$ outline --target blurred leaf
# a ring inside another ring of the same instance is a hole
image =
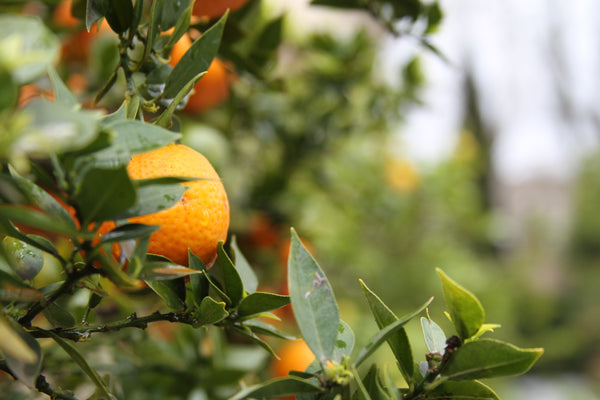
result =
[[[444,296],[448,310],[458,334],[464,340],[469,338],[476,334],[485,320],[485,313],[478,299],[470,292],[458,284],[446,275],[441,269],[437,269],[438,274],[441,278]]]
[[[0,18],[0,52],[3,58],[3,65],[7,65],[12,76],[12,82],[18,85],[22,85],[32,82],[46,73],[47,69],[56,62],[59,54],[59,40],[43,23],[39,18],[20,15],[2,14]]]
[[[166,305],[172,309],[177,310],[181,310],[185,308],[184,297],[185,299],[185,287],[182,291],[182,282],[179,280],[172,279],[174,280],[165,280],[145,281],[148,286],[165,301]]]
[[[289,297],[288,296],[271,293],[259,292],[250,294],[242,299],[238,307],[238,312],[241,317],[278,309],[290,303]]]
[[[44,295],[37,290],[30,287],[26,284],[15,277],[10,275],[6,272],[0,270],[0,301],[5,302],[15,301],[22,302],[30,302],[42,300],[44,299]]]
[[[107,6],[108,0],[86,0],[86,4],[85,25],[87,30],[90,31],[94,23],[95,23],[104,17]]]
[[[68,328],[75,326],[76,322],[74,317],[66,310],[62,307],[54,303],[50,303],[42,312],[46,319],[51,323],[53,327]]]
[[[19,325],[11,320],[7,319],[3,314],[0,314],[0,349],[4,355],[8,366],[11,371],[18,379],[31,388],[33,388],[40,371],[42,357],[40,344]]]
[[[97,127],[100,115],[98,111],[82,110],[74,111],[72,107],[45,99],[39,99],[28,103],[23,109],[32,119],[32,123],[29,127],[29,130],[14,143],[15,147],[27,154],[38,156],[48,156],[52,154],[59,154],[70,151],[74,151],[84,148],[95,140],[98,134]]]
[[[44,261],[41,251],[37,248],[30,245],[17,239],[9,237],[5,237],[2,242],[3,250],[9,264],[13,271],[23,280],[31,280],[36,276],[43,267]]]
[[[295,337],[272,326],[260,320],[255,318],[244,322],[244,326],[248,327],[251,331],[255,333],[274,337],[287,340],[295,340]]]
[[[215,300],[209,296],[205,296],[202,300],[199,307],[195,317],[198,326],[213,324],[217,323],[225,318],[229,315],[225,308],[226,305],[225,302],[219,302]]]
[[[401,328],[388,338],[388,343],[399,365],[404,378],[409,383],[414,373],[414,363],[411,346],[405,330]],[[362,280],[359,280],[362,288],[378,326],[381,329],[399,320],[395,315],[375,293],[370,290]]]
[[[0,234],[16,238],[26,243],[50,254],[54,256],[59,259],[61,259],[61,257],[57,250],[51,242],[47,239],[43,237],[35,235],[26,235],[19,231],[10,221],[4,220],[4,222],[0,216]]]
[[[315,394],[323,391],[323,389],[318,385],[306,380],[291,376],[274,379],[261,384],[255,385],[242,390],[229,400],[240,400],[250,398],[269,398],[281,396],[306,393]]]
[[[243,284],[244,290],[250,294],[255,292],[258,286],[258,280],[253,270],[247,260],[242,253],[238,246],[235,235],[231,241],[231,247],[233,254],[233,260],[235,263],[236,269],[239,274]]]
[[[201,274],[203,272],[168,262],[151,261],[145,263],[141,272],[139,278],[147,281],[170,280],[194,274]]]
[[[443,17],[443,14],[438,2],[437,1],[428,5],[426,9],[427,21],[427,28],[424,34],[430,34],[436,32],[438,28]]]
[[[76,196],[82,220],[82,226],[86,226],[93,221],[102,221],[114,219],[126,210],[134,205],[136,201],[136,192],[132,183],[130,180],[125,166],[115,169],[109,169],[93,168],[88,171],[77,192]]]
[[[126,121],[128,117],[127,112],[128,107],[131,102],[131,98],[126,98],[123,102],[118,109],[111,113],[104,115],[99,122],[101,126],[109,126],[115,123],[122,122]]]
[[[419,308],[413,312],[404,316],[390,324],[387,325],[371,338],[359,353],[355,361],[357,367],[363,362],[384,342],[408,322],[426,309],[433,300],[433,298],[431,298]]]
[[[79,233],[70,226],[59,220],[50,217],[45,214],[30,209],[17,206],[10,206],[0,205],[0,225],[5,226],[11,221],[28,226],[51,232],[61,233],[70,236],[75,236]],[[93,235],[83,235],[83,237],[88,237],[91,239]]]
[[[216,56],[227,17],[229,13],[225,13],[214,26],[203,33],[201,37],[195,41],[173,69],[166,82],[163,97],[167,99],[173,98],[191,81],[195,80],[203,73],[207,71],[213,58]]]
[[[446,337],[442,329],[435,322],[428,318],[422,317],[421,322],[423,332],[426,344],[428,348],[429,352],[436,352],[443,355],[445,351],[446,345]]]
[[[0,82],[2,82],[2,85],[0,85],[0,111],[7,108],[11,107],[17,102],[18,96],[18,85],[14,82],[10,73],[2,68],[0,68]]]
[[[53,196],[30,180],[23,177],[11,166],[9,166],[9,171],[12,178],[16,185],[31,204],[38,207],[52,217],[56,217],[72,228],[76,230],[76,225],[72,217],[63,205],[58,202]]]
[[[238,306],[244,295],[243,286],[240,276],[232,261],[224,250],[223,243],[222,241],[218,243],[217,252],[217,262],[223,272],[223,277],[225,292],[231,301],[231,306],[234,307]]]
[[[103,243],[119,242],[127,240],[136,239],[140,237],[149,235],[160,228],[157,226],[132,223],[118,226],[114,229],[107,233],[102,236],[100,241]]]
[[[85,359],[74,346],[66,342],[52,331],[47,331],[50,336],[71,358],[92,381],[97,388],[101,391],[104,396],[111,400],[117,400],[110,392],[96,371],[92,368],[90,366]]]
[[[54,94],[56,102],[62,103],[64,105],[72,109],[76,109],[79,105],[74,95],[62,80],[54,68],[50,67],[48,70],[48,72],[52,86],[52,91]]]
[[[331,359],[333,354],[340,324],[339,312],[333,292],[325,274],[314,259],[302,244],[296,232],[292,228],[291,233],[291,245],[288,260],[288,284],[294,315],[301,333],[308,346],[322,364]]]
[[[471,399],[475,400],[479,399],[484,400],[500,400],[496,393],[486,385],[478,381],[446,381],[429,392],[432,397],[460,399]]]
[[[349,325],[342,320],[340,320],[340,324],[338,328],[338,335],[335,342],[335,345],[331,361],[338,362],[342,362],[344,357],[349,358],[354,348],[355,342],[355,338],[354,333]]]
[[[443,380],[467,380],[489,378],[522,374],[529,370],[538,358],[542,355],[544,350],[540,348],[524,349],[519,348],[511,344],[491,339],[481,339],[476,341],[468,342],[456,349],[455,353],[451,356],[442,373]]]

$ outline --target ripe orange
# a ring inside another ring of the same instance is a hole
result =
[[[72,15],[71,10],[72,4],[72,0],[66,0],[59,3],[54,10],[53,15],[53,20],[56,25],[61,28],[71,28],[79,26],[81,22],[76,18]]]
[[[250,0],[196,0],[193,9],[193,15],[200,17],[206,17],[213,18],[218,17],[225,13],[228,8],[231,12],[236,10],[240,8]]]
[[[304,371],[312,362],[316,358],[303,339],[285,342],[279,349],[278,354],[281,359],[273,361],[271,370],[274,377],[283,377],[287,376],[291,370],[300,371]],[[294,396],[289,396],[285,397],[281,397],[281,399],[292,400],[296,397]]]
[[[171,144],[161,148],[133,156],[127,168],[129,174],[132,179],[143,179],[172,176],[196,177],[201,179],[181,183],[188,188],[178,203],[168,209],[152,214],[131,218],[129,222],[162,226],[151,235],[148,252],[162,255],[181,265],[188,265],[188,248],[209,267],[214,263],[218,241],[226,241],[229,224],[229,203],[224,187],[213,167],[203,155],[184,145]]]
[[[214,107],[224,102],[230,96],[230,74],[224,62],[217,58],[214,58],[209,67],[206,73],[195,85],[184,110],[190,113],[198,113]],[[192,40],[186,32],[176,43],[171,50],[170,65],[175,66],[192,44]]]

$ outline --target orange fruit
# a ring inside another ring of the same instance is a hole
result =
[[[53,20],[56,25],[61,28],[71,28],[76,27],[80,25],[80,21],[72,15],[71,10],[72,4],[72,0],[66,0],[59,3],[55,8],[53,14]]]
[[[50,100],[54,100],[54,94],[50,91],[44,90],[34,83],[30,83],[25,85],[20,88],[19,93],[18,104],[18,108],[22,108],[30,102],[37,99],[42,98],[46,98]]]
[[[210,163],[203,155],[184,145],[171,144],[164,147],[133,156],[127,168],[129,175],[132,179],[144,179],[173,176],[196,177],[201,180],[182,182],[188,188],[178,203],[171,207],[153,214],[130,218],[129,222],[161,226],[150,237],[148,252],[164,256],[181,265],[188,265],[188,248],[209,267],[214,263],[218,241],[226,241],[229,224],[229,203],[224,187],[218,175]]]
[[[188,113],[198,113],[217,106],[225,101],[230,96],[230,74],[224,62],[214,57],[205,75],[196,83],[184,109]],[[186,33],[180,38],[172,48],[171,51],[169,64],[175,66],[192,44],[190,36]]]
[[[271,370],[274,377],[283,377],[288,376],[290,371],[304,371],[312,362],[316,358],[304,340],[300,339],[286,342],[278,349],[279,360],[274,360],[271,366]],[[293,400],[296,396],[287,396],[285,397],[280,397],[280,399]]]
[[[202,17],[206,17],[213,18],[218,17],[225,13],[228,8],[231,12],[236,10],[240,8],[250,0],[197,0],[194,4],[193,11],[194,16]]]

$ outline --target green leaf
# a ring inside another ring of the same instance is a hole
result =
[[[223,277],[225,292],[232,302],[230,306],[237,307],[244,295],[243,289],[243,285],[239,274],[232,261],[224,250],[223,242],[219,242],[217,249],[217,262],[222,270],[223,272]]]
[[[10,221],[4,220],[4,222],[0,216],[0,234],[16,238],[30,245],[55,256],[57,259],[61,260],[62,258],[52,243],[47,239],[43,237],[35,235],[26,235],[20,232]]]
[[[104,13],[107,21],[114,32],[118,33],[122,33],[126,31],[131,27],[134,15],[133,5],[131,0],[108,0],[104,2],[106,6]]]
[[[290,303],[290,301],[288,296],[271,293],[261,292],[256,292],[250,294],[242,299],[238,307],[238,312],[241,317],[278,309]]]
[[[359,391],[363,395],[358,397],[366,398],[365,394],[374,400],[385,400],[389,399],[389,397],[381,382],[379,375],[379,371],[376,365],[374,363],[369,369],[368,373],[362,378],[362,382],[365,392]]]
[[[331,287],[323,271],[301,242],[296,232],[292,228],[290,253],[288,259],[288,286],[294,315],[301,333],[308,346],[322,364],[331,359],[333,354],[340,324],[339,310]]]
[[[9,237],[5,237],[2,242],[3,250],[9,264],[13,271],[23,280],[31,280],[39,273],[43,266],[44,262],[42,253],[39,249],[17,239]]]
[[[404,378],[409,383],[414,373],[414,361],[412,351],[405,329],[401,328],[388,338],[388,343],[397,361]],[[393,323],[399,319],[396,316],[378,296],[368,288],[362,280],[359,280],[362,288],[378,326],[381,329]]]
[[[93,221],[102,221],[114,219],[136,203],[136,192],[124,166],[117,169],[109,169],[93,168],[86,174],[76,195],[82,219],[82,226],[86,226]]]
[[[37,290],[30,287],[26,284],[15,277],[10,275],[6,272],[0,270],[0,301],[4,301],[9,302],[13,301],[24,302],[30,302],[42,300],[44,299],[44,295]]]
[[[79,105],[75,96],[74,95],[62,80],[54,68],[50,67],[48,71],[49,76],[55,98],[55,102],[56,101],[72,109],[77,109]]]
[[[3,314],[0,314],[0,350],[4,355],[8,366],[12,373],[21,381],[29,387],[33,388],[40,371],[42,356],[40,345],[36,340],[19,325],[15,322],[6,318]]]
[[[355,338],[354,333],[348,324],[341,320],[338,329],[338,335],[335,342],[335,345],[331,360],[338,363],[342,362],[343,358],[349,358],[354,348],[355,342]]]
[[[500,400],[496,393],[488,386],[478,381],[446,381],[429,392],[432,398],[448,398],[460,400],[462,399],[469,400]]]
[[[233,259],[235,263],[236,268],[239,274],[243,284],[244,290],[249,293],[253,293],[257,290],[258,284],[258,280],[256,275],[247,260],[242,253],[238,246],[235,235],[232,239],[230,247],[233,253]]]
[[[53,327],[68,328],[75,326],[76,322],[74,317],[66,310],[62,307],[54,303],[50,303],[47,308],[42,311],[43,314],[46,318],[51,323]]]
[[[46,331],[50,336],[71,358],[91,380],[100,392],[109,399],[116,400],[116,399],[110,392],[96,371],[88,364],[86,360],[79,352],[76,348],[51,331]]]
[[[139,224],[132,223],[130,224],[120,225],[106,234],[102,235],[100,242],[103,243],[122,242],[127,240],[136,239],[140,237],[149,235],[155,231],[159,229],[159,226]]]
[[[134,206],[130,208],[120,215],[119,218],[127,218],[135,216],[151,214],[168,209],[175,205],[181,198],[187,189],[187,187],[177,183],[173,184],[162,184],[138,186],[137,191],[137,200]],[[135,186],[136,181],[133,181]]]
[[[226,306],[225,302],[219,302],[208,296],[207,296],[202,299],[198,311],[195,315],[197,322],[197,326],[201,326],[210,324],[214,324],[222,320],[228,316],[225,306]]]
[[[437,269],[438,274],[441,278],[444,296],[452,321],[461,339],[465,340],[476,334],[485,320],[485,313],[478,299],[470,292],[458,284],[446,275],[441,269]]]
[[[189,268],[199,271],[204,272],[201,274],[196,274],[190,275],[188,284],[190,288],[194,303],[199,306],[205,297],[209,295],[209,289],[210,285],[206,275],[207,274],[205,265],[200,258],[195,255],[190,251],[188,251],[188,262]]]
[[[228,13],[225,13],[214,26],[203,33],[201,37],[195,41],[173,69],[166,82],[163,97],[167,99],[175,97],[189,82],[197,79],[203,73],[207,71],[214,57],[216,56],[220,43]]]
[[[38,228],[45,231],[64,234],[70,236],[74,236],[78,235],[78,232],[70,226],[61,221],[54,218],[50,217],[45,214],[26,208],[15,206],[0,205],[0,225],[3,225],[1,229],[5,229],[7,224],[11,221],[28,226]],[[82,235],[83,237],[92,239],[94,235]]]
[[[170,280],[194,274],[202,274],[202,271],[200,271],[169,262],[155,261],[151,261],[145,263],[141,272],[139,278],[147,281]]]
[[[184,297],[185,299],[185,287],[182,291],[182,282],[179,280],[157,280],[155,281],[146,281],[146,284],[165,301],[166,305],[172,309],[177,310],[185,309]]]
[[[355,364],[357,367],[369,357],[380,345],[391,337],[398,329],[402,328],[405,324],[425,310],[433,300],[431,297],[428,301],[412,313],[408,314],[386,326],[371,338],[359,353],[356,359]]]
[[[258,319],[252,319],[244,322],[244,326],[248,327],[253,333],[255,333],[274,337],[287,340],[295,340],[295,337],[272,326]]]
[[[175,26],[182,16],[185,16],[187,11],[191,9],[191,0],[186,0],[178,1],[160,0],[158,6],[161,7],[160,11],[160,27],[163,32]],[[189,18],[186,19],[189,21]]]
[[[12,75],[6,70],[0,67],[0,82],[2,82],[2,85],[0,85],[0,111],[14,106],[17,102],[19,89],[17,84],[13,80]]]
[[[421,323],[425,341],[430,353],[436,352],[440,354],[444,354],[446,346],[446,337],[442,329],[435,322],[428,318],[422,317],[421,319]]]
[[[511,344],[491,339],[480,339],[480,340],[468,342],[456,350],[447,363],[443,371],[443,378],[446,380],[467,380],[489,378],[522,374],[529,370],[534,363],[543,353],[543,348],[521,349]]]
[[[10,66],[9,71],[12,75],[14,83],[22,85],[32,82],[46,73],[49,66],[54,65],[59,56],[60,44],[58,39],[44,24],[39,18],[19,15],[0,14],[0,53],[3,59],[3,65]]]
[[[273,379],[261,384],[255,385],[242,390],[232,397],[230,400],[240,400],[250,398],[271,398],[279,396],[308,393],[310,394],[314,394],[322,392],[322,388],[318,385],[306,380],[291,376],[288,377]]]

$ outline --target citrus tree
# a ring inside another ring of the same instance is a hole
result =
[[[180,143],[181,112],[201,112],[224,101],[237,74],[243,71],[260,81],[280,41],[282,18],[259,20],[260,1],[138,1],[89,0],[85,1],[32,3],[16,1],[4,6],[0,19],[0,106],[2,170],[0,176],[0,304],[0,366],[3,392],[14,399],[38,395],[58,399],[131,399],[144,398],[235,399],[295,396],[299,399],[353,399],[498,398],[480,379],[525,373],[541,355],[542,349],[522,349],[508,343],[481,337],[497,325],[486,323],[484,309],[475,296],[438,269],[443,295],[454,332],[445,333],[427,314],[433,299],[427,295],[416,310],[399,318],[363,280],[355,289],[365,297],[379,331],[356,348],[353,328],[343,321],[329,279],[292,228],[287,263],[288,296],[261,289],[259,278],[229,233],[230,204],[219,176],[203,155]],[[396,22],[425,23],[424,34],[438,23],[441,15],[437,4],[424,4],[416,0],[359,2],[330,0],[313,4],[362,10],[396,35]],[[278,328],[276,311],[291,304],[301,339],[302,350],[280,351],[282,359],[273,380],[263,366],[278,356],[271,344],[295,338]],[[372,353],[387,342],[403,380],[394,379],[387,367],[369,363]],[[419,317],[428,353],[415,357],[405,326]],[[302,363],[294,362],[302,351]]]

